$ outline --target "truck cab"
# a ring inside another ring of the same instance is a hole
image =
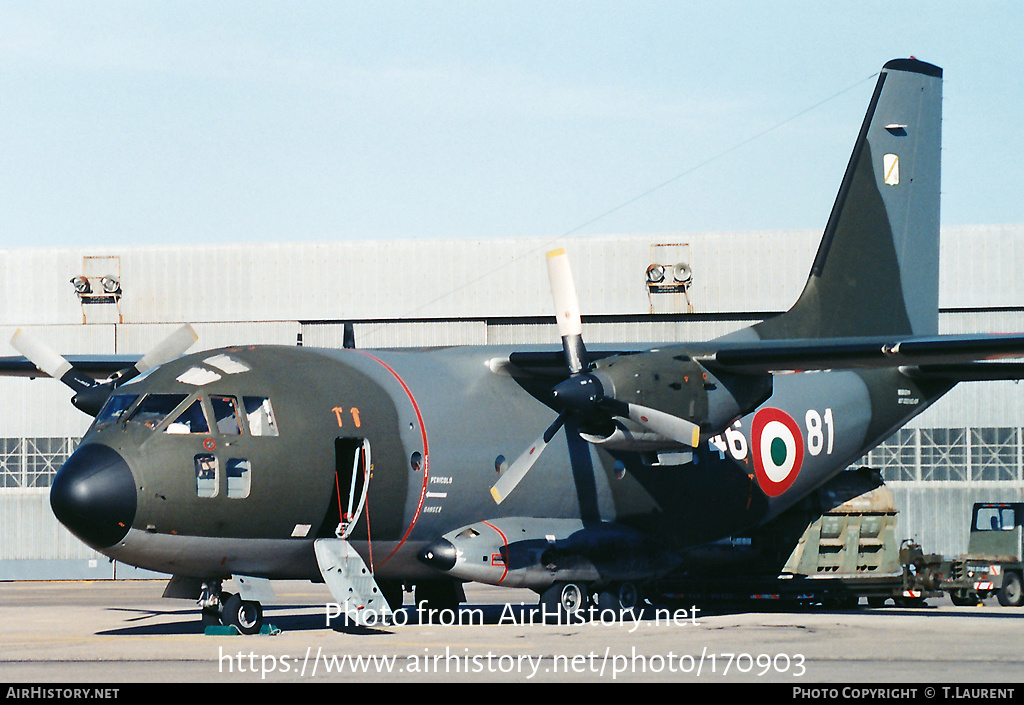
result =
[[[942,585],[956,605],[977,604],[993,594],[997,595],[1000,604],[1004,606],[1021,606],[1024,602],[1024,512],[1024,502],[988,502],[975,504],[973,508],[967,554],[952,561],[949,579]]]
[[[1005,562],[1021,562],[1024,558],[1022,551],[1024,532],[1024,503],[979,503],[974,505],[968,549],[968,554],[975,556],[990,556]]]

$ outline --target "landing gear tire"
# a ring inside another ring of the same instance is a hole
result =
[[[461,602],[465,599],[461,585],[453,581],[435,581],[416,584],[414,591],[414,601],[419,619],[428,623],[433,621],[435,617],[441,621],[453,618],[458,614]]]
[[[571,582],[557,582],[541,594],[540,601],[546,621],[554,621],[559,624],[578,623],[585,621],[587,617],[590,600],[588,590],[583,584]]]
[[[201,625],[204,629],[211,626],[222,626],[220,609],[215,607],[203,607],[201,611]]]
[[[1024,585],[1022,585],[1022,578],[1019,573],[1011,572],[1004,573],[1002,585],[997,596],[1000,605],[1010,607],[1019,607],[1024,605]]]
[[[223,603],[223,610],[221,616],[222,623],[226,626],[234,626],[242,634],[250,635],[259,633],[263,623],[263,614],[262,607],[259,602],[243,600],[239,595],[230,595]]]
[[[606,611],[610,610],[619,615],[623,611],[634,611],[642,608],[642,597],[639,588],[633,582],[626,582],[612,586],[598,593],[598,601],[597,605],[600,611]]]
[[[378,580],[379,587],[392,612],[402,610],[404,601],[404,593],[403,584],[400,582]]]
[[[208,627],[218,627],[226,625],[222,618],[224,604],[226,600],[232,597],[232,593],[224,592],[220,591],[220,582],[209,585],[204,584],[203,590],[203,594],[200,600],[201,607],[201,626],[205,629]]]

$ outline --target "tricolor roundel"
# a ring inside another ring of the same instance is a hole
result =
[[[801,468],[804,452],[804,441],[798,425],[789,415],[778,409],[768,407],[760,410],[754,416],[751,429],[752,451],[755,469],[760,487],[768,495],[773,497],[782,494],[792,485]]]

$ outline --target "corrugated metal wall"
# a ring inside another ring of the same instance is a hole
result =
[[[20,325],[65,354],[144,353],[183,322],[192,322],[200,336],[199,349],[262,343],[315,346],[341,347],[345,321],[353,321],[359,347],[407,347],[477,344],[557,344],[545,262],[546,250],[562,245],[569,252],[586,322],[583,333],[588,343],[636,343],[708,339],[734,331],[764,316],[786,309],[801,292],[821,234],[812,230],[750,233],[716,233],[472,241],[414,241],[0,250],[0,355],[16,355],[6,342]],[[944,228],[940,290],[940,331],[952,333],[1023,331],[1024,324],[1024,225]],[[13,480],[0,487],[0,577],[106,576],[113,568],[72,537],[52,517],[45,488],[23,487]],[[32,469],[60,462],[59,441],[81,437],[91,420],[68,404],[70,391],[50,380],[0,379],[0,452],[34,454]],[[1021,497],[1020,461],[1014,482],[893,482],[901,509],[900,530],[918,537],[927,549],[954,554],[967,544],[959,521],[976,499]],[[903,440],[937,437],[930,429],[996,429],[1017,439],[1024,434],[1024,385],[1003,382],[964,384],[912,423]],[[651,293],[645,278],[651,264],[673,265],[682,260],[692,268],[693,282],[687,293]],[[69,280],[80,274],[118,276],[123,291],[115,303],[81,303]],[[878,460],[898,454],[899,438],[875,455]]]
[[[1024,501],[1024,490],[1019,483],[999,483],[992,486],[976,485],[968,486],[954,482],[933,482],[935,483],[908,484],[900,483],[890,484],[899,512],[896,534],[899,540],[912,539],[919,543],[927,552],[953,556],[966,552],[969,536],[969,527],[973,504],[979,502]]]
[[[589,315],[635,315],[652,312],[652,301],[645,284],[645,273],[662,244],[684,240],[695,278],[689,296],[696,313],[709,314],[745,312],[753,300],[763,310],[781,310],[793,301],[800,290],[814,252],[815,233],[799,232],[572,238],[563,243],[542,240],[478,241],[411,241],[243,246],[151,247],[62,250],[7,250],[0,253],[0,263],[10,275],[5,281],[0,324],[80,324],[105,305],[82,306],[71,291],[70,278],[102,262],[116,263],[123,292],[118,304],[107,307],[121,323],[159,323],[237,321],[320,321],[402,319],[445,319],[548,316],[551,308],[544,253],[562,243],[570,253],[584,311]]]

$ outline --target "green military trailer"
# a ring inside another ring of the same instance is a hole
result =
[[[946,577],[940,586],[956,605],[976,605],[995,594],[1000,605],[1018,607],[1024,604],[1024,569],[1024,502],[988,502],[974,504],[967,553],[948,561],[944,571]]]

